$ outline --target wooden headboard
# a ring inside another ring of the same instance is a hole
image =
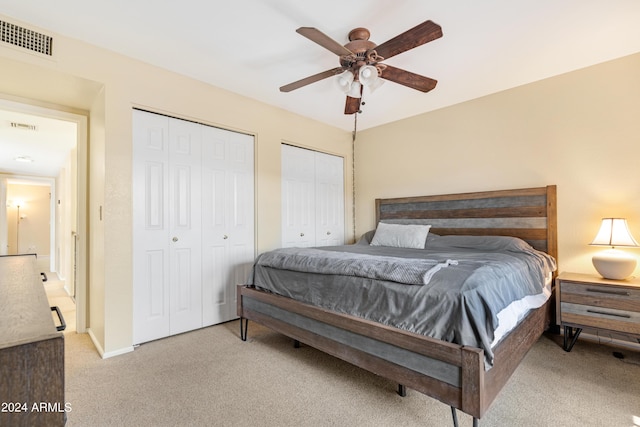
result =
[[[384,199],[376,199],[376,222],[431,224],[431,232],[441,235],[497,235],[518,237],[526,241],[536,249],[546,252],[557,259],[557,224],[556,185],[550,185],[545,187],[427,196]]]

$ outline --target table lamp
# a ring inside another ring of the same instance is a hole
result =
[[[638,247],[639,245],[632,236],[628,228],[627,222],[625,218],[603,218],[600,229],[590,245],[603,246],[610,246],[611,249],[600,252],[593,256],[592,261],[595,268],[604,278],[616,280],[620,280],[625,279],[632,274],[636,266],[637,262],[636,258],[616,248],[621,246],[628,247]]]

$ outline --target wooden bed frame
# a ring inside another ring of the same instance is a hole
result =
[[[357,317],[334,312],[239,284],[238,289],[237,315],[241,318],[241,339],[246,340],[248,320],[252,320],[271,329],[400,384],[399,392],[406,386],[439,400],[452,408],[454,424],[457,425],[456,408],[472,416],[475,426],[490,406],[528,351],[551,323],[553,297],[542,307],[529,313],[526,318],[494,348],[494,366],[486,371],[484,365],[484,351],[478,348],[454,344],[365,320]],[[557,257],[556,185],[535,188],[376,200],[376,222],[417,223],[432,224],[431,232],[442,235],[502,235],[519,237],[538,249]]]

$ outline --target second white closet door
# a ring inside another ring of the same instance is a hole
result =
[[[315,195],[316,205],[315,214],[316,246],[331,246],[344,244],[344,167],[343,158],[322,153],[315,153]]]
[[[281,148],[282,152],[282,247],[301,247],[339,245],[344,244],[344,167],[343,158],[336,156],[283,144]]]
[[[282,246],[287,247],[306,247],[315,246],[315,179],[314,152],[284,144],[281,146],[282,184]]]
[[[133,189],[134,229],[133,273],[134,283],[134,344],[148,341],[200,327],[202,322],[201,287],[200,192],[200,176],[201,138],[199,128],[191,123],[168,118],[164,116],[133,110],[134,146]]]
[[[205,127],[203,131],[203,211],[202,226],[203,268],[203,327],[237,318],[236,309],[236,284],[246,283],[254,258],[254,218],[253,137],[220,129]]]
[[[201,176],[202,134],[200,125],[182,120],[170,119],[169,126],[169,233],[171,238],[169,243],[170,275],[171,289],[170,293],[171,335],[195,329],[202,326],[202,311],[201,296],[202,292],[201,261],[201,236],[200,232],[201,216]]]

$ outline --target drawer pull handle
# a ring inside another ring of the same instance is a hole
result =
[[[588,313],[599,314],[603,315],[612,316],[630,319],[632,317],[631,316],[627,314],[623,314],[613,313],[603,311],[588,309],[587,311]]]
[[[623,296],[628,296],[631,294],[627,291],[619,290],[607,290],[591,288],[587,288],[587,291],[590,292],[606,294],[618,295]]]
[[[52,312],[56,312],[57,316],[60,321],[61,325],[57,326],[56,325],[56,330],[59,331],[64,331],[66,328],[66,324],[64,320],[63,316],[58,306],[52,306],[54,307],[50,307]]]

